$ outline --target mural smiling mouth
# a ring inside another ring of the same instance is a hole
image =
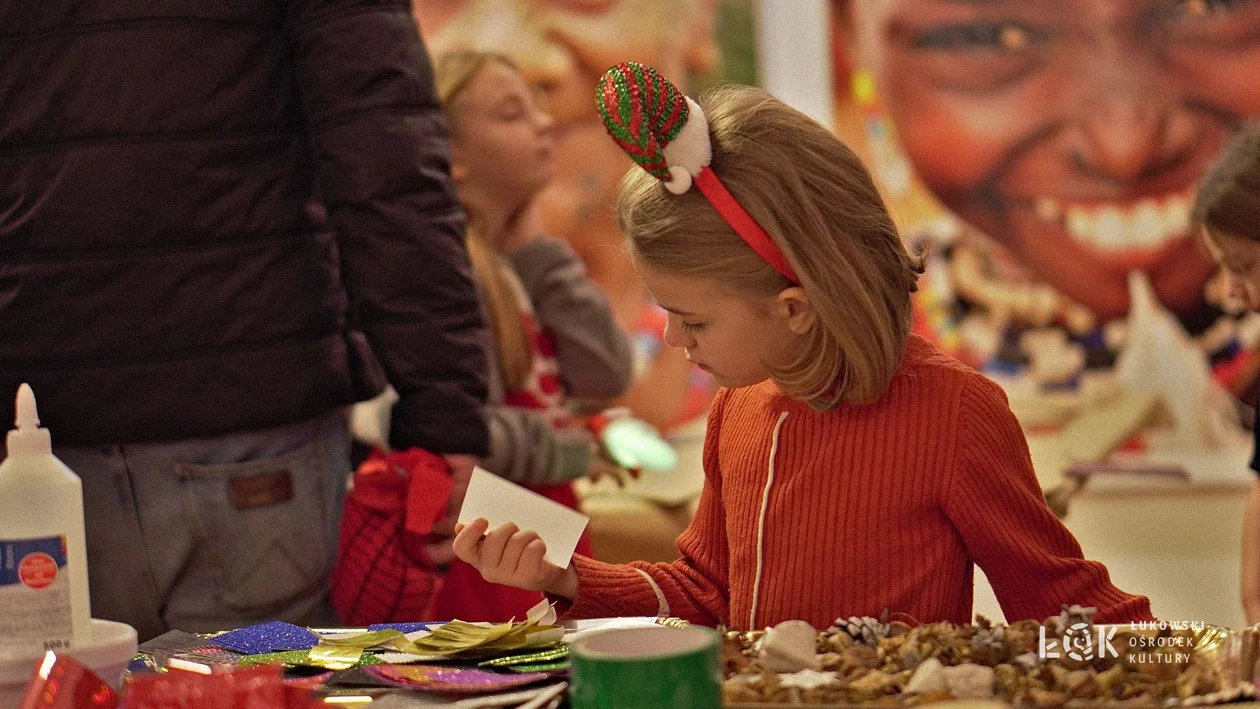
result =
[[[1192,313],[1202,304],[1203,285],[1214,270],[1199,246],[1189,218],[1198,180],[1182,178],[1159,187],[1125,195],[1086,197],[1083,189],[1070,197],[1042,194],[1008,199],[998,211],[973,211],[974,215],[992,220],[994,233],[1005,236],[997,242],[1011,249],[1017,266],[1091,312],[1102,321],[1124,317],[1128,310],[1128,273],[1141,270],[1151,279],[1161,303],[1175,313]]]
[[[1033,211],[1040,221],[1057,226],[1077,244],[1090,250],[1101,258],[1130,264],[1134,261],[1148,261],[1166,249],[1190,238],[1190,213],[1194,198],[1194,184],[1179,190],[1145,197],[1127,202],[1092,202],[1068,200],[1047,196],[1038,197],[1032,201]]]

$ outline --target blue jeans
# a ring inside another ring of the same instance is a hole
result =
[[[328,583],[337,548],[337,533],[350,465],[350,443],[345,410],[312,420],[271,429],[174,442],[55,447],[54,453],[82,478],[93,617],[126,622],[136,628],[142,641],[172,629],[199,632],[228,629],[270,620],[285,620],[302,625],[330,625],[336,621],[328,601]]]

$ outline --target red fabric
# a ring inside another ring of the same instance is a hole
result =
[[[522,326],[533,355],[532,368],[526,382],[519,388],[505,391],[504,406],[534,410],[542,414],[554,428],[566,428],[573,422],[567,396],[562,383],[555,341],[539,324],[531,308],[527,307],[521,311]]]
[[[1244,349],[1240,349],[1239,353],[1228,359],[1217,363],[1213,368],[1214,377],[1226,388],[1234,389],[1239,381],[1250,372],[1253,362],[1259,355],[1255,352]]]
[[[340,533],[338,562],[333,573],[331,589],[332,605],[345,623],[356,625],[423,620],[439,584],[439,576],[423,555],[422,546],[437,539],[431,534],[435,523],[444,516],[453,485],[446,462],[439,456],[417,448],[386,455],[376,450],[355,472],[353,489],[347,494]]]

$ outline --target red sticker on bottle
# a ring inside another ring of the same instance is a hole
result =
[[[36,552],[25,555],[18,564],[18,575],[20,580],[25,586],[36,589],[42,589],[52,584],[56,579],[58,568],[57,564],[53,557],[43,552]]]

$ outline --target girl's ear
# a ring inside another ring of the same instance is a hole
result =
[[[781,291],[776,298],[776,307],[779,314],[785,317],[790,331],[798,335],[803,335],[809,332],[815,325],[817,318],[817,313],[805,290],[798,285]]]

